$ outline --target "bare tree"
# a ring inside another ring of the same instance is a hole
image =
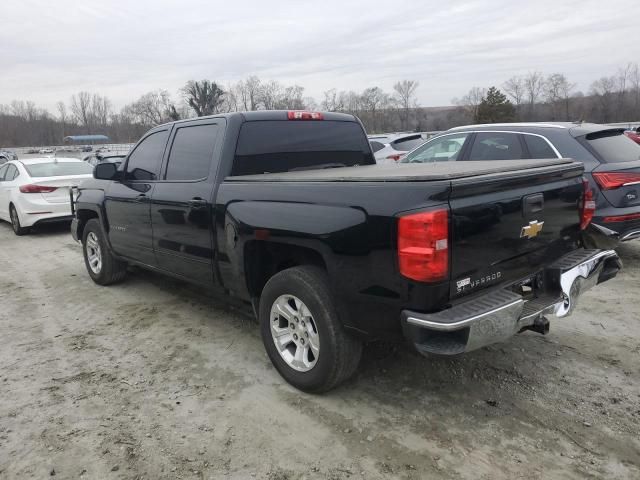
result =
[[[473,87],[466,95],[459,99],[455,98],[451,102],[463,108],[467,115],[470,121],[474,121],[478,114],[478,108],[486,94],[486,88]]]
[[[260,95],[261,87],[262,87],[260,79],[256,76],[251,76],[243,81],[238,82],[238,91],[239,101],[242,105],[243,111],[253,111],[259,109]]]
[[[61,122],[61,128],[62,136],[64,139],[65,135],[65,132],[67,120],[67,111],[65,103],[63,101],[59,101],[56,105],[59,117],[59,121]]]
[[[616,86],[616,77],[603,77],[591,83],[590,94],[595,97],[597,109],[594,113],[598,121],[604,122],[606,123],[610,121],[612,113],[613,98]]]
[[[91,93],[83,91],[71,96],[71,111],[77,122],[85,129],[87,134],[90,133],[91,127]]]
[[[560,112],[564,109],[564,117],[568,122],[570,114],[569,109],[570,105],[571,91],[575,88],[575,84],[570,83],[564,75],[559,73],[555,73],[548,76],[544,84],[543,91],[544,98],[551,108],[552,114],[552,120],[557,120],[561,116]]]
[[[188,104],[196,113],[197,117],[211,115],[218,112],[223,100],[224,91],[213,81],[206,80],[198,81],[190,80],[184,87],[183,92]]]
[[[282,95],[283,86],[278,82],[273,80],[266,83],[261,84],[258,95],[258,99],[263,108],[267,110],[272,110],[276,109],[279,101]]]
[[[419,82],[412,80],[403,80],[396,83],[393,87],[396,93],[398,102],[399,102],[402,113],[402,123],[404,131],[409,129],[409,120],[411,109],[417,107],[417,102],[415,99],[415,92],[419,85]]]
[[[94,126],[104,129],[107,127],[110,116],[112,112],[111,102],[106,96],[102,96],[98,94],[93,94],[91,101],[91,114]]]
[[[529,107],[529,120],[535,120],[535,104],[538,102],[544,86],[544,78],[542,73],[534,71],[535,72],[529,72],[523,79],[525,90],[525,94]]]
[[[344,103],[344,95],[339,94],[335,88],[323,92],[324,98],[321,103],[321,108],[326,111],[337,112],[344,111],[345,107],[343,101]]]
[[[143,95],[136,101],[126,107],[126,113],[135,121],[149,128],[156,125],[164,123],[171,120],[177,120],[181,118],[174,104],[168,91],[160,89],[155,91],[149,92]]]

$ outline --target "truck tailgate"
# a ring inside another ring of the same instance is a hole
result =
[[[580,221],[578,205],[583,192],[582,176],[583,166],[577,162],[541,167],[533,161],[523,161],[522,170],[453,180],[449,203],[452,214],[451,288],[450,295],[452,300],[494,285],[528,279],[543,266],[552,262],[575,247],[575,242],[578,238]]]

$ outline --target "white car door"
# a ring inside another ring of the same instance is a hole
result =
[[[0,218],[4,220],[8,220],[9,216],[8,211],[8,190],[5,186],[4,177],[8,167],[8,164],[3,164],[5,165],[0,166]]]

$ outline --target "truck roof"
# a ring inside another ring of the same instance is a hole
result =
[[[406,164],[372,165],[323,169],[290,171],[289,172],[227,177],[224,181],[231,182],[348,182],[399,182],[448,180],[523,170],[546,169],[555,167],[582,168],[582,164],[569,159],[536,160],[507,160],[487,161],[445,162]]]
[[[227,113],[223,113],[202,117],[179,120],[162,124],[167,125],[176,124],[211,118],[231,118],[235,117],[240,118],[244,121],[259,121],[288,120],[287,116],[289,111],[298,111],[296,110],[260,110],[256,111],[235,112]],[[321,112],[324,120],[311,120],[314,121],[348,121],[352,122],[357,121],[356,116],[348,114],[331,112]]]

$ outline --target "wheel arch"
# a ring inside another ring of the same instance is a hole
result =
[[[309,247],[293,244],[270,241],[256,241],[246,242],[244,250],[244,270],[247,289],[251,298],[257,300],[260,296],[263,289],[268,280],[279,272],[292,267],[306,265],[316,266],[327,272],[327,264],[323,256],[319,251]]]

